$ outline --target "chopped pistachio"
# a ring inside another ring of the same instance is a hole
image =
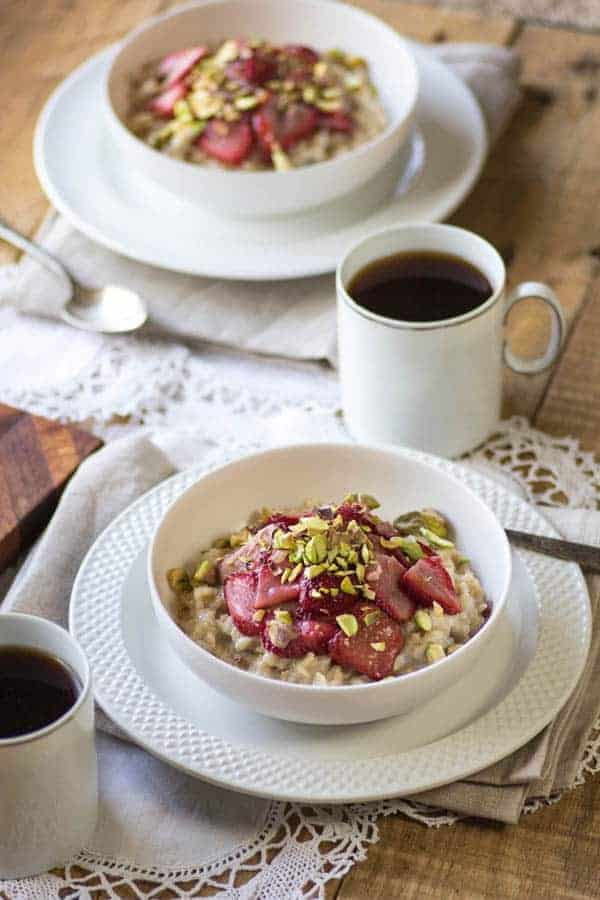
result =
[[[266,614],[266,610],[264,609],[259,609],[254,612],[252,617],[254,622],[261,622]]]
[[[415,539],[399,536],[394,536],[389,539],[384,538],[380,538],[381,545],[387,549],[399,549],[408,556],[411,560],[416,561],[424,556],[423,550]]]
[[[327,559],[327,539],[323,534],[319,533],[310,538],[305,547],[305,557],[308,563],[318,564]]]
[[[326,570],[326,566],[322,565],[312,565],[305,568],[305,573],[307,577],[311,580],[316,578]]]
[[[316,589],[312,589],[310,593],[310,596],[315,599],[320,599],[322,595],[322,592]]]
[[[168,123],[159,130],[150,135],[149,140],[150,145],[156,148],[160,148],[172,137],[176,123],[173,121]]]
[[[289,568],[285,568],[281,576],[281,583],[284,584],[286,583],[293,569]]]
[[[432,630],[432,623],[430,615],[425,611],[420,609],[415,612],[414,617],[414,621],[418,628],[425,632],[428,632]]]
[[[329,590],[330,593],[332,597],[337,597],[339,593],[339,588],[333,587],[332,586]]]
[[[379,610],[374,610],[367,613],[364,618],[364,621],[367,626],[370,626],[378,622],[381,616]]]
[[[380,503],[376,498],[369,494],[359,493],[358,497],[359,503],[371,510],[374,510],[380,507]]]
[[[453,653],[457,650],[458,650],[460,645],[456,644],[451,644],[447,647],[446,651],[446,655],[449,655]]]
[[[364,582],[366,570],[364,565],[361,563],[356,563],[356,573],[357,577],[360,582]]]
[[[425,652],[425,658],[428,663],[432,663],[442,659],[445,657],[445,652],[443,648],[440,644],[431,643],[426,646]]]
[[[237,97],[234,101],[235,108],[241,111],[247,111],[256,107],[260,102],[259,97],[255,95],[249,95],[245,96]]]
[[[337,529],[342,528],[344,523],[343,520],[342,516],[338,514],[334,518],[332,524],[333,527]]]
[[[343,614],[336,617],[336,622],[344,633],[349,637],[356,635],[358,631],[358,622],[355,616],[351,614]]]
[[[293,621],[291,614],[288,610],[283,610],[277,609],[274,614],[275,619],[279,622],[285,624],[291,625]]]
[[[445,614],[443,608],[437,601],[433,601],[432,608],[433,615],[436,617],[441,617]]]
[[[308,85],[303,88],[302,97],[303,101],[308,104],[314,104],[317,97],[317,91],[314,85]]]
[[[220,47],[214,55],[212,60],[219,65],[224,66],[228,63],[238,58],[239,52],[239,44],[234,40],[226,40]]]
[[[361,556],[366,566],[370,561],[370,553],[369,548],[366,542],[361,546]]]
[[[232,548],[235,548],[243,545],[249,538],[249,532],[246,528],[241,531],[232,533],[229,538],[229,543]]]
[[[369,600],[374,600],[376,596],[376,592],[372,590],[372,589],[365,586],[363,587],[362,588],[362,593],[365,598]]]
[[[461,554],[456,558],[455,563],[458,566],[465,565],[470,563],[470,559],[467,557]]]
[[[350,73],[345,76],[344,81],[344,85],[347,90],[354,91],[358,90],[362,87],[363,83],[362,77],[354,73]]]
[[[421,511],[421,516],[423,521],[423,525],[440,537],[443,538],[447,537],[448,531],[447,523],[444,517],[440,513],[433,509],[425,509]]]
[[[291,571],[288,577],[288,583],[294,582],[300,574],[303,568],[302,563],[298,563]]]
[[[377,652],[381,652],[385,651],[386,647],[386,642],[382,641],[383,642],[377,642],[371,643],[371,647]]]
[[[214,564],[209,560],[204,560],[197,566],[193,576],[193,581],[196,583],[205,582],[214,579],[215,571]]]
[[[342,592],[352,595],[356,595],[356,589],[349,577],[346,575],[342,580],[340,586]]]
[[[335,99],[317,98],[314,105],[321,111],[327,113],[332,113],[341,110],[343,105],[341,99]]]
[[[329,523],[317,516],[310,517],[302,517],[299,524],[309,531],[324,532],[329,529]]]
[[[328,72],[328,68],[327,63],[322,60],[314,64],[313,69],[313,75],[316,81],[323,81],[327,76]]]
[[[181,99],[175,102],[173,109],[175,116],[180,122],[191,123],[193,120],[193,116],[188,103],[185,99]]]
[[[278,146],[274,146],[271,151],[271,158],[275,171],[288,171],[293,167],[289,157],[282,148]]]
[[[167,581],[172,590],[176,592],[186,591],[190,591],[192,587],[190,581],[187,571],[183,568],[174,568],[167,571]]]
[[[345,568],[346,564],[346,560],[342,557],[338,556],[335,561],[337,565],[338,566],[344,568]]]
[[[441,537],[426,527],[421,527],[420,530],[421,535],[432,545],[441,548],[453,548],[454,546],[453,542]]]
[[[273,539],[273,546],[277,549],[293,550],[296,545],[296,539],[293,534],[286,532],[279,528],[274,534]]]
[[[322,97],[326,99],[338,99],[341,95],[341,90],[337,87],[334,86],[330,87],[322,88],[321,93]]]

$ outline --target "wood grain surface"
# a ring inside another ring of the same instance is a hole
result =
[[[357,0],[404,33],[426,41],[487,41],[515,46],[523,54],[523,101],[509,128],[494,149],[478,185],[452,221],[478,231],[498,245],[508,263],[510,285],[525,279],[546,280],[558,291],[567,313],[569,333],[562,359],[552,372],[532,378],[506,373],[505,412],[525,414],[547,432],[577,435],[587,448],[600,451],[600,184],[597,173],[600,135],[600,34],[544,27],[501,16],[407,4],[391,0]],[[528,898],[556,900],[600,897],[600,779],[592,778],[553,807],[524,818],[518,826],[509,827],[469,820],[452,827],[432,831],[398,816],[379,820],[380,841],[370,848],[367,860],[355,866],[342,881],[328,885],[327,900],[376,900],[446,898]],[[74,66],[146,17],[176,4],[159,0],[4,0],[0,14],[0,50],[4,80],[4,114],[0,120],[2,171],[0,213],[30,235],[47,209],[33,172],[30,149],[35,120],[49,92]],[[510,338],[518,352],[535,356],[543,346],[548,326],[546,315],[533,301],[522,304],[510,319]],[[2,260],[13,259],[13,252],[4,247]]]

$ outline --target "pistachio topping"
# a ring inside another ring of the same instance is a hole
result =
[[[187,571],[183,568],[174,568],[167,571],[167,580],[169,585],[174,592],[191,591],[191,583]]]
[[[247,528],[245,528],[241,531],[232,533],[229,538],[229,543],[232,548],[243,546],[249,538],[250,534]]]
[[[369,600],[374,600],[376,596],[376,592],[369,588],[365,586],[362,586],[362,593],[365,598]]]
[[[381,652],[385,651],[386,647],[386,642],[382,641],[383,642],[375,642],[371,643],[371,648],[377,652]]]
[[[266,613],[266,609],[259,609],[254,612],[252,617],[254,621],[258,623],[262,621]]]
[[[425,611],[420,609],[415,612],[414,617],[414,621],[417,627],[424,632],[428,632],[432,630],[432,621],[430,615]]]
[[[351,637],[357,634],[358,630],[358,622],[355,616],[351,614],[343,614],[336,617],[336,621],[339,626],[346,636]]]
[[[306,545],[304,554],[307,562],[316,564],[321,563],[327,559],[328,548],[327,547],[327,538],[321,533],[312,536]]]
[[[352,595],[356,595],[356,588],[350,579],[347,575],[343,577],[340,586],[342,592]]]
[[[273,534],[273,546],[277,549],[283,549],[290,550],[295,548],[297,543],[294,535],[279,529]]]
[[[440,644],[435,643],[431,643],[426,646],[425,652],[425,658],[428,663],[432,663],[442,659],[445,657],[445,652],[443,648]]]
[[[364,618],[364,621],[367,626],[370,626],[377,623],[381,617],[381,613],[377,610],[374,610],[367,613]]]
[[[364,564],[367,565],[370,561],[371,556],[369,548],[366,542],[361,545],[361,556]]]
[[[298,577],[302,571],[303,568],[302,563],[297,563],[291,571],[288,577],[288,583],[294,582]]]
[[[304,569],[305,574],[308,579],[312,580],[316,578],[326,570],[326,566],[322,565],[310,565]]]
[[[426,527],[420,527],[420,534],[432,545],[441,548],[453,548],[454,546],[453,542],[440,536]]]
[[[433,615],[436,617],[441,617],[445,614],[443,608],[437,601],[433,601],[432,608]]]
[[[280,146],[274,146],[271,152],[271,157],[275,171],[289,171],[292,167],[291,162],[288,156]]]
[[[302,517],[299,524],[303,526],[303,528],[311,532],[326,532],[329,528],[329,523],[323,519],[317,516],[311,516],[309,517]]]
[[[275,619],[279,622],[283,624],[292,625],[293,621],[291,613],[287,610],[277,609],[274,614]]]
[[[422,549],[414,537],[394,536],[388,539],[382,537],[380,540],[382,546],[387,549],[399,549],[413,561],[416,561],[425,555]]]
[[[248,111],[258,106],[261,101],[260,97],[256,95],[246,95],[246,96],[235,97],[234,104],[237,110],[244,111]]]
[[[359,493],[358,496],[358,502],[362,505],[371,510],[374,510],[380,507],[381,505],[377,499],[371,495],[367,494]]]
[[[215,568],[213,563],[209,560],[204,560],[197,566],[193,576],[194,583],[200,583],[209,580],[213,580],[215,573]]]

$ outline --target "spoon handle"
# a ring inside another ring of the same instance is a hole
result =
[[[72,279],[68,272],[60,262],[41,246],[30,240],[10,226],[0,217],[0,237],[9,243],[29,254],[37,261],[48,269],[66,284],[70,293],[69,299],[73,296],[74,290],[74,284]]]
[[[506,533],[511,543],[515,545],[561,559],[576,562],[586,571],[592,573],[600,573],[600,548],[594,546],[517,531],[506,529]]]

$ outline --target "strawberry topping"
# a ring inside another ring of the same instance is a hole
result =
[[[149,105],[150,109],[155,115],[166,118],[171,118],[173,114],[175,103],[184,98],[186,91],[185,85],[177,83],[159,95],[152,99]]]
[[[268,565],[264,565],[258,571],[257,591],[255,605],[255,609],[264,609],[280,605],[287,602],[293,601],[297,601],[300,594],[300,584],[282,584],[280,576],[274,574]]]
[[[206,154],[226,164],[233,165],[240,165],[249,155],[252,147],[253,139],[252,131],[249,124],[245,121],[240,121],[228,123],[219,119],[211,119],[199,139],[199,145]]]
[[[253,86],[259,86],[276,75],[276,68],[274,63],[270,58],[254,54],[247,58],[239,59],[232,62],[227,66],[226,73],[229,78],[234,81]]]
[[[338,630],[337,626],[332,622],[321,619],[303,619],[298,622],[297,626],[299,633],[299,638],[306,652],[312,652],[316,654],[326,654],[328,651],[328,642],[335,635]]]
[[[446,612],[452,615],[461,612],[462,608],[452,581],[439,556],[428,556],[418,560],[408,571],[404,577],[404,584],[419,602],[426,605],[432,605],[434,601],[439,603]]]
[[[394,662],[397,655],[402,649],[404,642],[402,627],[377,607],[372,605],[357,606],[354,614],[358,623],[358,632],[350,637],[340,630],[330,641],[328,647],[330,656],[334,662],[355,670],[374,680],[379,680],[393,673]],[[364,620],[368,617],[369,624]]]
[[[257,636],[261,630],[261,623],[254,618],[257,587],[257,578],[255,573],[249,572],[241,572],[230,575],[225,581],[224,588],[225,599],[230,614],[236,626],[241,633],[248,636]]]
[[[349,132],[353,130],[354,122],[351,116],[340,110],[335,112],[326,114],[321,114],[319,118],[319,125],[332,131]]]
[[[204,46],[196,46],[173,52],[167,55],[161,62],[158,70],[160,75],[165,78],[165,86],[170,86],[182,80],[200,60],[206,56],[208,52],[208,48]]]
[[[307,652],[292,617],[292,623],[279,621],[275,611],[267,613],[263,620],[261,630],[261,638],[265,649],[279,656],[290,658],[300,657]]]
[[[326,572],[313,579],[302,577],[299,604],[302,612],[310,615],[327,616],[335,616],[352,608],[359,596],[345,593],[340,589],[340,579]],[[327,593],[320,593],[324,588]]]
[[[300,141],[311,136],[317,128],[319,116],[316,109],[303,103],[293,103],[286,109],[282,111],[277,108],[277,102],[271,98],[252,116],[252,126],[263,149],[266,153],[270,153],[275,145],[279,145],[282,149],[287,150]]]
[[[398,622],[408,621],[414,613],[416,604],[414,600],[402,585],[402,581],[406,570],[394,556],[386,555],[379,555],[378,560],[380,573],[375,585],[376,596],[375,601],[385,612]]]
[[[313,49],[304,45],[299,45],[291,44],[283,46],[283,52],[287,57],[291,57],[309,65],[313,65],[319,61],[319,56]]]

